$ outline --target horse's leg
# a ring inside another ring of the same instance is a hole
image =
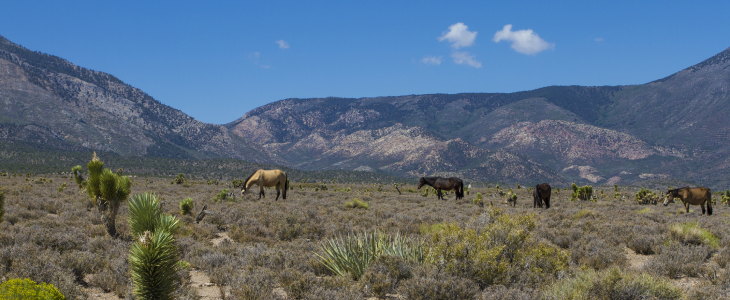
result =
[[[702,214],[704,215],[706,213],[705,204],[706,203],[708,202],[706,201],[702,203],[698,206],[700,206],[702,210]]]
[[[260,190],[259,197],[258,199],[260,200],[262,196],[265,197],[264,188],[263,184],[261,185],[260,186]]]
[[[280,195],[280,183],[276,183],[278,184],[275,186],[277,193],[277,195],[275,201],[278,201],[278,199]]]
[[[684,203],[684,205],[686,209],[686,213],[689,213],[690,205],[689,203]]]

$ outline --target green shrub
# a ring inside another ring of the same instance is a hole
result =
[[[182,184],[186,182],[186,179],[184,174],[182,173],[180,173],[173,179],[171,183],[176,184]]]
[[[532,215],[510,216],[502,214],[501,210],[495,209],[487,212],[483,219],[487,220],[483,228],[462,228],[455,224],[446,224],[443,231],[435,233],[425,255],[425,261],[447,271],[453,275],[468,278],[483,287],[495,284],[503,284],[508,285],[521,280],[538,281],[545,277],[554,277],[556,273],[567,268],[568,264],[568,255],[555,248],[530,239],[530,234],[536,227]]]
[[[26,278],[27,279],[11,279],[1,284],[0,285],[0,299],[9,300],[65,300],[66,298],[60,293],[56,287],[51,284],[42,283],[38,284],[31,280]]]
[[[214,201],[218,202],[224,200],[225,200],[228,198],[229,190],[227,189],[223,189],[222,191],[215,196]]]
[[[369,208],[369,204],[357,198],[355,198],[351,201],[349,201],[345,202],[345,207],[348,208],[356,208],[367,209]]]
[[[387,255],[382,255],[373,262],[366,270],[361,280],[364,285],[367,292],[372,295],[378,298],[385,298],[387,293],[394,293],[398,283],[412,277],[412,270],[415,265],[413,261],[407,260],[400,257]]]
[[[719,247],[719,239],[706,229],[700,228],[697,222],[688,222],[690,223],[673,224],[669,226],[669,231],[672,237],[685,244],[700,245],[704,244],[716,249]]]
[[[445,229],[445,224],[441,223],[436,223],[438,224],[432,224],[430,225],[426,224],[422,224],[419,226],[419,230],[422,235],[423,233],[423,235],[432,233],[439,232]]]
[[[571,193],[571,201],[575,201],[576,199],[584,201],[591,199],[592,193],[593,195],[593,190],[592,186],[588,186],[579,187],[574,183],[570,186],[572,187],[573,193]]]
[[[348,235],[347,238],[336,238],[330,239],[320,246],[320,253],[315,253],[321,263],[334,273],[340,276],[349,277],[359,281],[368,265],[382,255],[387,255],[396,256],[419,262],[423,260],[423,243],[398,234],[394,237],[387,236],[376,230],[368,233],[353,235]]]
[[[543,295],[544,299],[576,300],[585,299],[681,299],[683,295],[681,289],[665,279],[645,274],[639,274],[624,272],[617,268],[612,268],[603,272],[598,272],[591,269],[584,270],[578,273],[575,277],[563,279],[546,289]]]
[[[659,201],[660,196],[659,198],[655,192],[651,192],[651,191],[647,189],[641,188],[641,190],[635,194],[635,201],[639,204],[643,205],[652,204],[656,205]]]
[[[193,199],[191,198],[184,198],[179,204],[181,215],[191,214],[194,206]]]

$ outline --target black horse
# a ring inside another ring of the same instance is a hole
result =
[[[542,208],[543,200],[546,209],[550,207],[551,188],[549,184],[545,183],[535,185],[535,189],[533,191],[534,203],[533,208],[538,207]]]
[[[456,200],[463,198],[464,194],[463,189],[463,183],[461,179],[456,177],[445,178],[439,177],[421,177],[419,181],[418,190],[424,185],[428,185],[432,187],[437,190],[438,199],[444,200],[441,190],[449,191],[453,189],[456,195]]]

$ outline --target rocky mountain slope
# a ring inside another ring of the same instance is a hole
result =
[[[233,157],[258,162],[284,162],[278,158],[269,156],[256,145],[230,133],[225,127],[200,122],[178,110],[162,104],[140,90],[130,86],[115,77],[105,73],[85,69],[60,58],[26,49],[0,36],[0,133],[0,139],[5,142],[21,141],[74,150],[98,150],[127,155],[155,156],[181,158]]]
[[[539,181],[609,184],[631,184],[654,178],[677,178],[714,186],[727,185],[728,164],[730,157],[730,127],[722,123],[730,115],[730,49],[666,78],[642,85],[610,87],[553,86],[531,91],[503,94],[412,95],[408,96],[352,99],[339,98],[289,99],[275,102],[248,112],[241,118],[226,125],[233,133],[269,148],[295,166],[305,169],[375,170],[406,176],[459,174],[477,180],[535,183]]]

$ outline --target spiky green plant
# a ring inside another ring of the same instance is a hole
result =
[[[423,242],[405,237],[398,234],[394,237],[389,237],[377,230],[370,232],[364,232],[363,234],[349,235],[345,238],[331,238],[320,246],[320,253],[315,253],[321,263],[330,270],[336,274],[343,277],[350,277],[356,281],[363,275],[369,264],[382,255],[392,255],[419,262],[423,262]]]
[[[574,182],[571,186],[573,191],[573,193],[571,193],[571,201],[575,201],[577,199],[584,201],[591,199],[592,193],[593,195],[593,190],[592,186],[588,186],[588,185],[580,187],[578,187]]]
[[[145,231],[131,247],[129,257],[129,262],[132,278],[134,284],[133,293],[140,299],[173,299],[172,294],[175,290],[175,285],[180,280],[176,276],[178,259],[177,247],[175,246],[172,233],[163,230],[159,230],[153,234],[149,231]]]
[[[133,195],[128,203],[128,211],[129,215],[128,220],[130,226],[130,230],[133,236],[137,236],[147,231],[155,233],[161,230],[174,233],[179,226],[179,220],[175,217],[167,214],[163,214],[160,203],[157,197],[154,193],[145,193]]]
[[[190,214],[192,213],[192,210],[194,206],[194,203],[192,198],[185,198],[180,202],[179,206],[181,214],[181,215]]]
[[[85,188],[89,197],[100,213],[102,222],[110,236],[116,237],[116,231],[115,222],[119,207],[126,200],[130,193],[131,189],[131,182],[128,177],[117,174],[108,169],[104,169],[104,163],[98,159],[94,151],[92,159],[87,165],[89,176],[88,180],[84,181],[80,170],[80,166],[75,166],[72,170],[74,178],[80,188]]]
[[[172,183],[177,184],[181,184],[185,183],[186,179],[184,174],[183,173],[179,173],[172,182]]]

